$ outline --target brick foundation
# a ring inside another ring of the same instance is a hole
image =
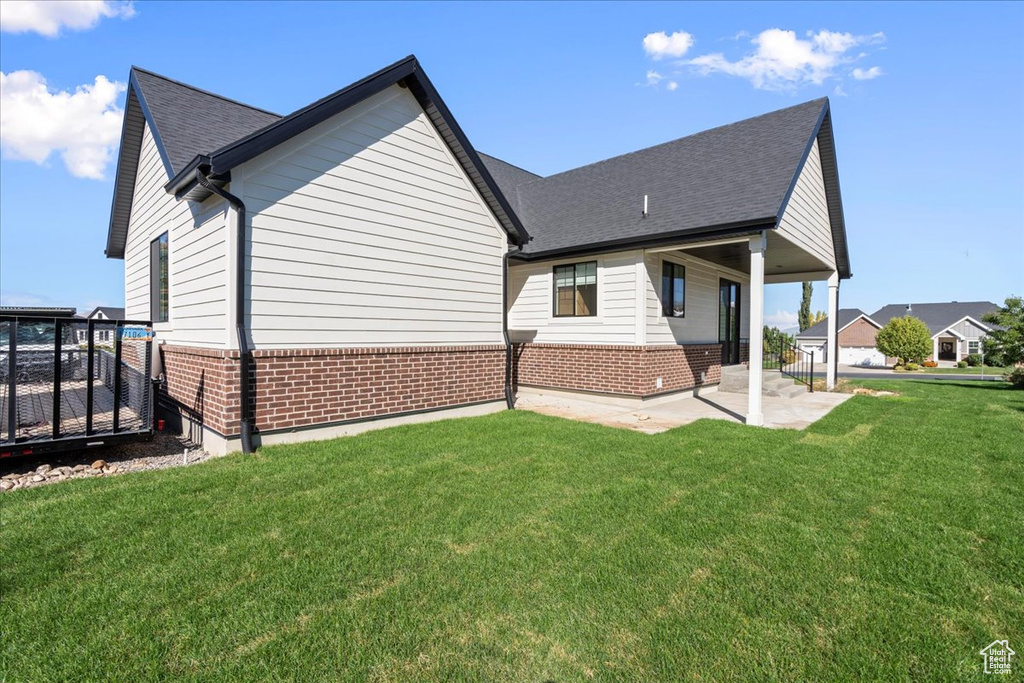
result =
[[[503,399],[505,350],[501,345],[480,346],[273,350],[253,351],[252,388],[251,400],[257,431],[264,431],[302,427]],[[204,425],[226,436],[239,434],[240,404],[238,352],[164,345],[161,349],[164,361],[166,394],[190,410]]]
[[[513,376],[515,384],[642,397],[719,383],[721,374],[721,344],[627,346],[623,345],[598,345],[521,343],[516,345],[513,357]],[[656,386],[659,376],[662,380],[662,387]]]

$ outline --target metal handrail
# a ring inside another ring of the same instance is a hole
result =
[[[782,375],[788,376],[797,382],[806,385],[812,394],[814,390],[813,382],[814,358],[814,352],[805,350],[784,340],[780,339],[775,348],[765,348],[764,363],[764,369],[778,369]]]

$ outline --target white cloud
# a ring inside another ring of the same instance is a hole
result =
[[[135,12],[132,2],[115,2],[107,0],[4,0],[0,5],[0,31],[12,33],[35,32],[48,37],[56,37],[63,28],[80,31],[94,28],[102,18],[117,17],[125,19],[133,17]]]
[[[851,73],[854,79],[859,80],[870,80],[882,75],[883,75],[882,68],[875,66],[868,69],[854,68]]]
[[[663,31],[647,34],[643,40],[643,46],[646,53],[651,57],[656,60],[666,57],[678,58],[684,56],[694,42],[692,35],[683,31],[674,32],[669,35]]]
[[[848,96],[848,93],[843,89],[841,85],[836,85],[833,92],[837,96],[844,96],[842,97]]]
[[[675,81],[669,81],[666,86],[669,91],[675,91],[678,87],[678,83]]]
[[[60,154],[68,171],[75,177],[102,179],[105,168],[112,158],[120,137],[122,110],[118,105],[119,96],[126,88],[125,84],[111,81],[100,74],[93,84],[79,86],[73,91],[51,91],[42,75],[33,71],[16,71],[9,74],[0,73],[0,147],[7,158],[44,164],[54,151]]]
[[[798,326],[798,316],[796,312],[781,310],[777,310],[772,314],[766,314],[764,318],[764,324],[769,327],[777,327],[780,329],[786,329],[794,326]]]
[[[819,85],[834,75],[837,67],[853,60],[847,53],[856,46],[875,44],[884,41],[885,37],[882,33],[865,36],[822,30],[816,33],[808,32],[807,39],[798,38],[794,31],[773,28],[763,31],[751,40],[756,50],[737,61],[730,61],[721,53],[710,53],[683,62],[694,67],[702,74],[722,73],[748,79],[756,88],[770,90],[789,89],[808,83]]]
[[[648,70],[646,73],[646,84],[650,86],[655,86],[665,77],[656,71],[652,70]]]

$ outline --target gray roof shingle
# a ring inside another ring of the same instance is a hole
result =
[[[966,317],[971,317],[989,327],[993,326],[983,321],[983,315],[1001,308],[995,303],[983,301],[969,302],[911,303],[908,311],[908,304],[892,304],[884,306],[871,316],[879,325],[884,325],[894,317],[902,317],[908,315],[921,319],[929,328],[933,335],[941,332]]]
[[[827,317],[826,318],[796,335],[796,339],[823,338],[827,338],[828,322]],[[837,316],[838,324],[838,330],[842,329],[854,321],[859,316],[866,315],[861,309],[855,308],[848,308],[846,309],[839,309]]]
[[[711,227],[760,222],[774,223],[825,110],[828,100],[822,98],[561,173],[527,182],[518,173],[510,178],[499,172],[494,178],[516,207],[524,226],[534,239],[523,250],[528,255],[581,246],[644,238]],[[642,216],[644,194],[648,196],[648,217]]]
[[[542,178],[543,177],[486,154],[478,152],[480,159],[509,202],[514,211],[520,212],[517,188],[522,185]]]
[[[231,100],[145,70],[134,66],[131,73],[140,91],[139,95],[159,134],[159,139],[171,168],[171,177],[181,171],[198,154],[216,150],[279,120],[279,115]]]

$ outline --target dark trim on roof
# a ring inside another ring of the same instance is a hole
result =
[[[782,219],[797,185],[801,174],[812,150],[819,133],[823,121],[828,112],[829,105],[826,99],[819,114],[818,118],[806,143],[805,148],[797,165],[796,171],[784,196],[776,216],[776,222],[779,223]]]
[[[173,176],[174,172],[167,152],[157,128],[153,123],[154,120],[146,100],[142,89],[138,84],[135,72],[138,68],[133,66],[130,75],[129,82],[129,86],[134,92],[146,120],[149,124],[153,138],[168,177]]]
[[[682,244],[705,241],[712,239],[755,235],[762,231],[776,229],[772,216],[764,219],[736,224],[729,224],[696,230],[692,229],[670,233],[663,233],[639,240],[633,237],[616,240],[533,253],[522,253],[514,256],[514,260],[534,262],[583,255],[605,253],[627,249],[652,248],[677,243]]]
[[[458,161],[513,241],[522,245],[530,238],[516,215],[414,56],[409,56],[295,112],[255,132],[206,155],[199,155],[165,185],[166,191],[201,202],[203,196],[191,196],[195,190],[195,171],[200,168],[212,179],[223,181],[233,168],[265,152],[370,97],[396,84],[406,86],[416,98]]]

